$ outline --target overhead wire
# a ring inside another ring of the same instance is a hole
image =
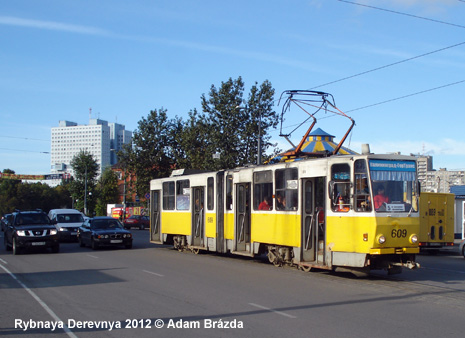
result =
[[[393,66],[410,61],[436,53],[449,49],[457,47],[465,44],[465,42],[461,42],[456,44],[439,49],[389,64],[365,71],[355,74],[336,80],[313,87],[308,90],[311,90],[346,80],[373,72]],[[364,109],[375,106],[394,101],[413,96],[432,91],[451,86],[459,84],[465,82],[465,80],[460,81],[437,87],[418,92],[387,100],[377,103],[353,109],[345,112],[351,112]],[[401,15],[409,16],[448,25],[457,26],[461,28],[465,28],[465,26],[450,23],[433,19],[422,17],[401,12],[363,4],[353,2],[344,0],[336,0],[350,4],[357,5],[393,13]],[[283,128],[290,128],[295,126],[298,124],[294,124]],[[334,115],[326,117],[324,118],[334,117]],[[465,2],[465,0],[458,0],[462,2]]]
[[[370,8],[388,12],[396,14],[401,15],[407,16],[415,18],[434,22],[438,23],[457,27],[461,28],[465,28],[465,26],[434,19],[424,17],[411,14],[392,10],[387,9],[369,5],[354,2],[345,0],[335,0],[337,1],[354,5]]]
[[[310,88],[310,90],[311,90],[339,82],[359,76],[383,69],[403,63],[417,59],[423,57],[436,53],[449,49],[463,45],[465,45],[465,42],[461,42],[450,46],[439,49],[419,55],[399,61],[389,64],[365,71],[352,75],[336,80],[326,83]]]

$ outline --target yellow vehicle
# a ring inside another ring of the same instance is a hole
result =
[[[419,244],[421,250],[438,250],[441,248],[454,245],[454,228],[455,222],[454,217],[455,209],[455,195],[450,193],[443,193],[421,192],[420,197],[420,223]]]
[[[305,271],[315,268],[366,273],[371,270],[384,269],[391,273],[400,273],[403,267],[416,268],[415,255],[419,252],[418,237],[420,226],[416,161],[412,156],[365,154],[361,155],[340,155],[273,164],[252,166],[214,172],[188,174],[182,170],[173,172],[171,177],[152,180],[150,184],[150,201],[151,243],[171,244],[178,250],[206,251],[251,256],[266,254],[270,262],[277,266],[288,265],[295,266]],[[376,195],[381,187],[384,191],[384,196]]]

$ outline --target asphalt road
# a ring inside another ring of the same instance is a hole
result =
[[[390,277],[383,273],[375,274],[367,278],[356,278],[349,274],[337,274],[324,271],[305,273],[292,268],[276,268],[263,259],[252,259],[210,254],[181,253],[166,247],[148,243],[149,232],[133,229],[135,240],[133,249],[103,249],[94,251],[89,248],[80,248],[77,243],[63,243],[59,254],[41,251],[14,256],[0,245],[0,335],[27,337],[101,337],[354,337],[455,337],[463,335],[465,299],[465,259],[451,251],[438,255],[422,255],[417,258],[422,265],[421,269]]]

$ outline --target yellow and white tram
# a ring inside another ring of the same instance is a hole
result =
[[[418,239],[419,225],[418,189],[415,158],[410,156],[365,154],[335,156],[301,160],[292,162],[246,167],[220,171],[188,174],[182,170],[174,171],[171,177],[152,180],[150,201],[151,243],[172,244],[180,251],[187,249],[196,252],[200,250],[249,256],[265,254],[274,265],[294,265],[306,271],[313,267],[332,270],[347,270],[363,273],[378,269],[384,269],[391,273],[400,273],[402,267],[416,268],[415,256],[419,251]]]

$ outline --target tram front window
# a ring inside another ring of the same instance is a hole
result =
[[[373,206],[376,211],[381,212],[418,212],[418,194],[416,186],[416,166],[415,161],[371,160],[369,163],[371,175],[371,186],[373,190]]]

